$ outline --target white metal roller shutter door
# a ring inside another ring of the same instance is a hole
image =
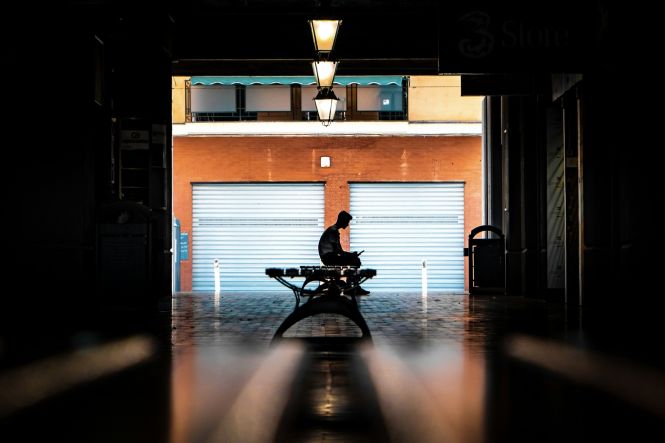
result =
[[[422,260],[427,262],[428,290],[464,291],[464,183],[358,183],[350,185],[350,211],[353,217],[351,224],[351,251],[366,250],[361,257],[364,267],[377,269],[377,277],[364,284],[369,290],[421,290]]]
[[[316,265],[320,263],[317,249],[324,222],[324,184],[312,183],[285,183],[281,184],[194,184],[193,191],[192,286],[194,291],[215,291],[213,264],[215,259],[219,259],[221,274],[221,291],[278,291],[287,289],[265,275],[265,267],[297,267],[301,265]]]

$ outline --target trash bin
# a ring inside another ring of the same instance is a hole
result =
[[[469,235],[468,242],[469,270],[469,290],[470,294],[476,294],[505,293],[505,236],[499,228],[489,225],[482,225],[473,229]],[[494,232],[499,238],[473,238],[481,232]]]

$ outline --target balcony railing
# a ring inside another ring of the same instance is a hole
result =
[[[318,121],[318,116],[316,111],[301,111],[299,120],[291,111],[285,111],[283,112],[272,112],[268,113],[254,112],[192,112],[192,122],[221,122],[244,121]],[[344,111],[337,111],[335,115],[335,121],[404,121],[408,119],[405,111],[367,111],[351,113]]]
[[[192,112],[192,122],[214,122],[237,121],[257,121],[257,112]]]

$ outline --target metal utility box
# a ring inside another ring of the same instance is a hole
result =
[[[149,291],[151,278],[150,269],[150,210],[145,206],[132,202],[115,202],[102,208],[100,220],[97,227],[98,233],[98,267],[100,288],[102,293],[120,298],[134,297],[138,296],[143,297],[147,296]]]

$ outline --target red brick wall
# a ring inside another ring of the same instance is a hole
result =
[[[337,214],[341,209],[349,210],[349,182],[370,182],[461,181],[465,183],[465,246],[469,230],[482,223],[482,203],[481,136],[429,136],[407,137],[403,136],[293,137],[174,137],[174,211],[183,232],[192,232],[192,182],[325,182],[325,225],[334,223]],[[181,291],[191,291],[191,248],[189,260],[183,261],[181,267]],[[331,168],[320,168],[320,156],[331,156]],[[348,229],[342,231],[345,250],[349,247]],[[465,287],[469,284],[465,276]]]

